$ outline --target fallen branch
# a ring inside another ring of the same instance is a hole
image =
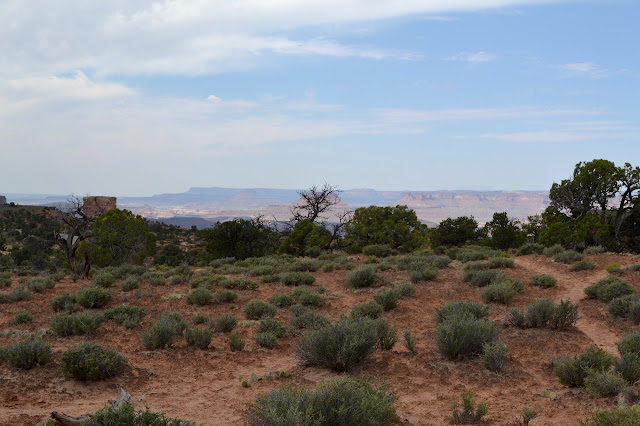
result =
[[[54,425],[69,426],[80,426],[84,425],[92,419],[94,415],[83,415],[75,417],[70,416],[66,414],[57,412],[52,412],[51,417],[54,421]],[[124,390],[125,389],[120,388],[120,393],[116,400],[110,401],[112,405],[112,408],[117,409],[129,404],[131,399],[131,395]]]

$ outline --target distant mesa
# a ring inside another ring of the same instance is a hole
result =
[[[7,203],[7,201],[6,196],[0,196],[0,205],[8,204]]]
[[[90,196],[86,197],[83,197],[83,211],[87,216],[92,217],[96,217],[110,210],[117,208],[116,197],[98,196]]]

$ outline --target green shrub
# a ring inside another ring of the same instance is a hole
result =
[[[404,346],[413,354],[417,354],[417,343],[415,338],[412,334],[409,328],[403,331],[404,342]]]
[[[391,350],[397,341],[398,339],[397,331],[397,327],[392,327],[385,319],[380,318],[374,321],[374,323],[378,337],[378,348],[385,350]]]
[[[310,285],[314,283],[316,279],[313,275],[303,272],[295,271],[291,272],[285,273],[280,276],[280,280],[283,284],[288,285]]]
[[[601,397],[617,395],[627,384],[624,378],[615,372],[611,371],[605,371],[591,370],[584,379],[584,386],[588,393],[597,397]]]
[[[636,425],[640,424],[640,405],[634,405],[628,406],[623,403],[621,403],[618,407],[610,409],[600,409],[595,411],[589,416],[579,422],[581,426],[601,426]]]
[[[518,249],[515,256],[519,256],[535,254],[542,254],[545,247],[540,244],[536,243],[526,243]]]
[[[140,283],[142,279],[138,276],[129,276],[123,280],[120,285],[120,289],[123,291],[130,291],[139,288]]]
[[[536,275],[531,278],[531,284],[536,285],[542,287],[551,287],[555,286],[557,282],[555,278],[549,275],[543,274],[539,274],[541,275]]]
[[[247,319],[258,320],[267,317],[272,317],[277,313],[277,308],[270,304],[263,301],[254,299],[248,302],[244,307],[243,311]]]
[[[611,263],[606,265],[605,269],[608,273],[613,274],[620,274],[624,273],[624,269],[623,269],[621,264],[619,263]]]
[[[397,291],[391,290],[386,290],[381,293],[379,293],[374,296],[374,300],[386,311],[396,308],[398,303],[399,295]]]
[[[613,316],[618,317],[629,318],[634,305],[640,304],[640,297],[633,295],[629,294],[624,296],[618,297],[610,301],[608,305],[608,310]]]
[[[474,393],[471,391],[467,391],[462,394],[462,402],[454,401],[452,408],[452,416],[450,420],[454,424],[466,424],[479,423],[487,412],[488,411],[486,403],[480,403],[476,405],[474,398]]]
[[[9,272],[0,272],[0,288],[3,288],[11,286],[12,282],[11,275]]]
[[[82,381],[95,381],[100,380],[117,375],[122,372],[127,363],[127,359],[113,350],[93,343],[85,343],[71,347],[61,354],[59,365],[60,371],[68,378],[72,378]]]
[[[401,299],[402,298],[407,298],[411,296],[415,293],[415,286],[411,283],[407,281],[398,281],[394,283],[395,290]]]
[[[95,271],[92,278],[92,284],[100,287],[107,288],[113,285],[117,279],[115,275],[109,270],[105,269],[100,269],[102,270]]]
[[[319,260],[315,259],[302,259],[288,265],[287,269],[290,271],[309,272],[315,272],[322,268],[323,262]]]
[[[76,308],[77,304],[76,303],[76,299],[75,295],[70,294],[66,292],[58,296],[54,297],[51,303],[51,307],[54,311],[59,312],[57,311],[73,312]]]
[[[56,334],[60,336],[65,336],[87,334],[94,332],[102,323],[105,320],[102,314],[94,312],[79,312],[71,314],[58,314],[54,316],[50,325],[51,330]]]
[[[229,279],[223,280],[220,284],[223,288],[227,289],[246,290],[248,289],[253,290],[257,289],[259,286],[256,282],[247,278],[237,278],[235,279]]]
[[[229,344],[231,351],[240,351],[244,350],[245,342],[242,336],[237,330],[233,330],[230,335],[229,338]]]
[[[514,266],[514,260],[509,258],[503,257],[493,257],[489,259],[489,265],[490,269],[503,268],[513,268]]]
[[[552,257],[559,254],[564,252],[565,251],[564,247],[558,244],[553,245],[555,246],[548,247],[543,250],[543,254],[548,257]]]
[[[587,270],[592,270],[595,268],[595,264],[591,262],[586,260],[584,260],[576,262],[569,267],[569,271],[572,272]]]
[[[362,248],[362,253],[367,256],[386,257],[390,256],[392,253],[392,249],[389,245],[385,244],[374,244],[372,245],[368,245]]]
[[[21,324],[25,323],[30,322],[34,319],[33,318],[29,311],[21,311],[17,313],[16,313],[12,321],[12,324]]]
[[[529,327],[540,328],[547,326],[553,315],[556,307],[552,299],[544,298],[542,299],[538,299],[526,308],[525,313],[525,319]]]
[[[605,371],[609,369],[614,361],[613,356],[602,349],[598,348],[594,346],[590,346],[581,353],[575,355],[573,359],[560,359],[553,362],[553,372],[558,378],[561,384],[570,387],[580,387],[584,385],[584,381],[590,370]]]
[[[284,326],[281,321],[270,318],[260,320],[258,328],[258,333],[272,333],[276,337],[280,338],[286,335],[287,330]]]
[[[152,327],[142,334],[142,342],[145,348],[150,350],[155,349],[161,349],[168,346],[169,347],[180,339],[187,327],[186,321],[177,313],[163,314]]]
[[[148,270],[147,266],[142,265],[138,265],[125,263],[113,268],[114,275],[118,278],[124,278],[128,276],[141,276],[145,274]]]
[[[505,369],[507,358],[508,348],[503,342],[492,342],[484,344],[481,359],[484,366],[491,371],[498,372]]]
[[[560,329],[572,326],[576,323],[579,318],[578,312],[579,306],[573,303],[568,299],[566,300],[561,300],[559,304],[555,306],[553,314],[550,320],[550,326],[555,329]]]
[[[39,339],[32,340],[26,340],[12,345],[6,348],[6,352],[5,356],[10,364],[14,367],[26,370],[30,369],[36,366],[44,365],[52,361],[52,356],[49,344]]]
[[[553,260],[557,262],[565,263],[566,264],[570,264],[584,259],[584,255],[572,250],[568,250],[563,252],[553,255]]]
[[[300,287],[292,291],[291,296],[293,300],[302,305],[307,306],[319,306],[323,305],[325,300],[323,296],[317,293],[312,291],[306,287]]]
[[[315,391],[303,387],[299,388],[288,385],[283,386],[267,394],[258,396],[255,403],[248,405],[248,423],[252,426],[277,425],[309,425],[313,424],[336,425],[357,425],[368,426],[393,424],[396,420],[396,412],[393,405],[396,399],[394,392],[390,392],[384,384],[379,387],[374,387],[370,381],[362,381],[346,376],[319,385]]]
[[[211,276],[200,276],[195,278],[191,279],[189,283],[191,288],[195,289],[196,288],[202,287],[207,289],[211,289],[213,285],[217,281],[217,277]]]
[[[324,327],[330,324],[330,320],[326,317],[313,311],[310,309],[302,305],[293,305],[291,308],[293,314],[290,321],[293,328],[297,330],[304,329],[315,329]]]
[[[441,323],[455,316],[470,316],[475,319],[481,319],[489,317],[489,308],[485,305],[470,301],[455,301],[446,304],[436,309],[435,315],[437,323]]]
[[[192,322],[196,324],[203,324],[208,322],[210,320],[209,319],[205,314],[201,313],[198,313],[194,315],[192,319]]]
[[[215,327],[218,332],[229,332],[233,330],[237,325],[237,320],[234,315],[228,314],[224,314],[217,318],[215,323]]]
[[[640,378],[640,359],[637,355],[633,354],[626,353],[621,356],[616,362],[614,367],[614,371],[620,375],[627,383],[632,384],[636,383]]]
[[[273,333],[269,332],[261,332],[256,335],[256,342],[259,346],[269,348],[277,347],[279,344],[277,337]]]
[[[522,288],[522,284],[518,281],[513,279],[508,278],[488,285],[481,291],[481,297],[486,303],[495,302],[506,304],[511,302]]]
[[[618,342],[615,343],[621,356],[623,356],[626,354],[635,356],[640,358],[640,331],[637,331],[627,336]]]
[[[291,295],[287,294],[276,294],[269,299],[269,303],[279,308],[287,307],[292,305],[295,303]]]
[[[343,317],[337,322],[311,331],[300,340],[297,350],[297,355],[307,364],[328,368],[337,371],[349,371],[356,365],[366,359],[373,351],[378,343],[379,337],[373,321],[367,318],[355,318]]]
[[[355,288],[370,287],[376,284],[381,279],[380,275],[376,273],[375,267],[368,265],[364,265],[354,270],[348,274],[347,278],[347,282],[349,286]]]
[[[194,346],[200,349],[206,349],[210,345],[213,333],[211,329],[207,327],[191,327],[186,329],[185,334],[185,340],[189,346]]]
[[[486,270],[490,269],[491,264],[487,261],[472,261],[465,264],[463,270],[466,272],[471,271]]]
[[[80,289],[75,293],[74,298],[76,303],[86,308],[102,308],[108,304],[112,297],[112,292],[102,287],[94,286],[84,288]]]
[[[107,319],[112,320],[117,323],[123,325],[127,328],[133,328],[139,324],[146,314],[143,308],[136,306],[120,305],[108,309],[104,311],[104,318]]]
[[[441,354],[448,358],[452,359],[481,353],[484,345],[493,341],[497,336],[497,331],[494,326],[493,321],[489,320],[476,319],[472,316],[463,314],[450,317],[436,326],[435,335],[436,343]]]
[[[584,289],[586,295],[591,298],[596,298],[605,302],[609,302],[618,297],[634,293],[633,287],[627,282],[615,276],[609,276]]]
[[[604,247],[597,245],[595,246],[590,246],[586,248],[583,252],[586,255],[591,255],[604,253],[605,251]]]
[[[475,286],[480,287],[484,287],[497,281],[502,279],[506,276],[498,271],[492,270],[471,270],[464,273],[463,281],[468,282]]]
[[[238,295],[235,293],[229,290],[221,289],[216,292],[216,298],[218,302],[223,303],[229,303],[233,302],[237,299]]]
[[[10,293],[6,294],[0,294],[0,303],[18,302],[24,300],[30,296],[31,292],[23,286],[16,286]]]
[[[213,298],[213,294],[207,289],[203,287],[200,287],[190,290],[186,297],[187,304],[195,304],[203,306],[209,303]]]
[[[419,267],[415,267],[409,271],[409,277],[412,282],[427,281],[434,280],[438,275],[439,270],[435,267],[428,264],[426,264]]]
[[[351,312],[351,316],[355,318],[361,318],[365,317],[374,319],[379,317],[383,314],[384,310],[380,304],[375,301],[369,301],[353,306]]]
[[[264,275],[262,276],[260,281],[263,283],[272,283],[279,282],[281,279],[281,275],[277,274],[272,274],[274,275]]]
[[[144,411],[137,411],[131,403],[118,408],[114,408],[110,405],[95,413],[92,417],[86,424],[88,426],[113,426],[118,425],[141,426],[195,426],[195,423],[184,420],[176,419],[170,417],[166,417],[163,413],[158,413],[151,411],[147,406]]]
[[[34,277],[27,280],[26,285],[30,291],[38,293],[42,293],[49,289],[53,288],[55,284],[54,280],[48,276],[40,276],[38,277]]]
[[[308,257],[313,258],[317,258],[322,254],[322,250],[320,247],[316,246],[313,246],[306,248],[304,254]]]
[[[147,279],[152,286],[164,286],[166,283],[166,278],[163,274],[159,273],[152,273],[147,276]]]

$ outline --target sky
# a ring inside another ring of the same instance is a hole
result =
[[[569,177],[576,163],[598,158],[640,166],[640,56],[638,52],[640,4],[637,0],[112,0],[98,1],[46,0],[2,0],[0,10],[0,193],[32,193],[137,196],[186,191],[191,187],[258,187],[303,189],[326,182],[343,189],[366,188],[385,190],[549,190],[552,183]]]

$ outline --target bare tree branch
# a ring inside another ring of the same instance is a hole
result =
[[[290,209],[293,219],[297,222],[305,219],[309,219],[315,222],[328,219],[322,215],[333,207],[341,202],[339,195],[341,191],[336,186],[326,183],[320,189],[315,185],[305,191],[297,191],[301,198],[296,205]]]

